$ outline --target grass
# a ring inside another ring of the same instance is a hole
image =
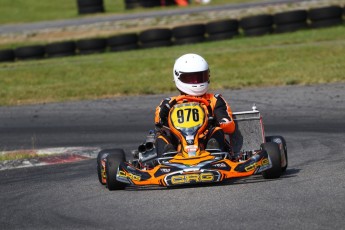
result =
[[[28,150],[24,150],[22,151],[17,151],[5,153],[1,153],[0,151],[0,162],[3,161],[16,160],[23,159],[27,159],[36,158],[40,156],[41,158],[41,155],[39,155],[34,151]]]
[[[78,15],[77,10],[77,0],[40,0],[1,0],[0,15],[0,24],[14,23],[33,22],[49,20],[66,19],[76,18],[81,17],[86,17]],[[111,14],[118,13],[129,13],[146,11],[159,10],[165,9],[160,7],[156,8],[149,8],[145,9],[143,8],[131,10],[125,10],[124,0],[104,0],[104,4],[106,12]],[[258,2],[261,0],[213,0],[210,5],[218,5],[228,3],[253,2]],[[191,7],[198,6],[194,3]],[[176,6],[168,8],[176,8]]]
[[[292,33],[251,38],[238,38],[217,42],[201,43],[190,45],[112,53],[42,60],[38,61],[26,61],[0,64],[0,105],[4,106],[13,105],[111,97],[122,95],[134,95],[176,92],[172,77],[172,68],[175,59],[184,53],[193,52],[200,54],[208,60],[211,70],[212,89],[227,89],[298,84],[308,84],[338,82],[345,82],[345,26],[339,26],[333,28],[303,31]]]

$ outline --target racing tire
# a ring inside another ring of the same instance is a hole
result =
[[[119,164],[126,161],[124,151],[121,149],[110,149],[106,151],[109,155],[106,158],[106,179],[107,177],[106,183],[107,187],[110,191],[115,190],[121,190],[125,188],[127,186],[124,183],[117,181],[116,177],[118,169]]]
[[[99,181],[102,185],[104,185],[107,183],[103,182],[102,177],[102,167],[101,162],[102,158],[104,158],[108,155],[110,150],[105,149],[103,150],[102,150],[98,153],[97,158],[97,173]]]
[[[12,49],[9,49],[5,50],[0,50],[0,62],[10,62],[14,61],[15,57],[14,52]]]
[[[280,151],[281,155],[281,166],[282,172],[285,172],[288,166],[288,161],[287,146],[285,138],[281,136],[266,136],[265,138],[266,142],[274,142],[278,144],[279,146]],[[285,158],[285,162],[284,160]]]
[[[277,143],[271,142],[266,142],[268,143],[263,143],[261,146],[262,150],[266,151],[269,156],[272,166],[271,168],[266,170],[262,172],[262,176],[266,179],[273,179],[278,178],[280,177],[282,172],[281,165],[281,155],[279,147]]]

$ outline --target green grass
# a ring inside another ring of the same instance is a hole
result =
[[[175,59],[184,53],[193,52],[200,54],[208,60],[211,70],[212,89],[227,89],[283,85],[340,82],[345,82],[345,26],[334,27],[335,28],[303,31],[292,33],[252,38],[238,38],[217,42],[202,43],[191,45],[102,54],[64,58],[48,59],[37,61],[26,61],[0,64],[0,105],[13,105],[46,102],[101,98],[123,95],[134,95],[176,92],[172,77],[172,68]]]
[[[86,17],[78,15],[77,10],[77,0],[1,0],[0,15],[0,24],[13,23],[32,22],[49,20],[66,19],[82,17]],[[143,8],[132,10],[125,10],[124,0],[104,0],[104,4],[105,8],[107,14],[120,13],[127,13],[147,11],[159,10],[165,9],[160,7],[154,8],[149,8],[145,9]],[[251,2],[257,2],[261,0],[213,0],[210,5],[218,5],[228,3]],[[197,6],[197,4],[193,4],[192,7]]]

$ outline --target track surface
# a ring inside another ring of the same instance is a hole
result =
[[[88,160],[76,163],[42,167],[7,170],[0,172],[0,200],[1,206],[0,229],[142,229],[146,228],[159,229],[333,229],[343,229],[345,222],[345,179],[344,175],[345,165],[345,84],[333,84],[314,86],[297,86],[227,91],[221,93],[230,102],[234,111],[249,110],[254,101],[262,113],[266,127],[266,134],[281,134],[287,139],[289,159],[289,167],[286,174],[277,180],[265,180],[258,176],[217,185],[171,189],[158,188],[132,189],[111,192],[99,185],[96,174],[96,160]],[[136,147],[152,124],[154,108],[164,96],[129,97],[124,99],[105,100],[0,108],[0,149],[31,148],[34,142],[34,148],[66,146],[79,146],[122,147],[128,150]]]

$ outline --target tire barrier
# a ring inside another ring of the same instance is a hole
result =
[[[194,43],[203,42],[205,39],[205,25],[203,24],[195,24],[193,25],[179,26],[172,29],[172,32],[174,40],[174,44],[179,45],[190,44]]]
[[[219,40],[230,39],[239,34],[238,29],[239,31],[239,24],[237,20],[233,20],[229,19],[231,20],[226,20],[210,22],[205,25],[207,35],[207,40],[210,41],[215,41]]]
[[[61,42],[49,44],[46,45],[45,50],[47,57],[59,57],[70,56],[75,55],[76,49],[76,45],[74,41],[68,41],[64,42]]]
[[[258,36],[268,34],[272,32],[273,30],[273,19],[272,15],[264,14],[262,15],[253,16],[242,18],[240,21],[240,25],[243,30],[245,36]]]
[[[165,28],[148,29],[139,33],[132,33],[112,36],[107,38],[96,38],[84,39],[76,41],[68,41],[53,43],[45,45],[36,45],[20,47],[13,49],[8,49],[0,50],[0,62],[12,62],[18,60],[36,59],[69,56],[79,54],[84,54],[101,53],[107,51],[115,52],[131,50],[142,48],[151,48],[175,45],[180,45],[198,43],[206,41],[214,41],[233,38],[241,32],[246,36],[255,36],[268,34],[272,32],[279,33],[292,32],[303,29],[310,28],[323,28],[338,25],[344,22],[343,17],[345,17],[345,9],[338,6],[331,6],[307,10],[298,10],[279,13],[272,15],[267,14],[248,17],[237,20],[232,19],[209,22],[205,24],[195,24],[175,27],[171,29]],[[84,6],[92,2],[103,2],[103,0],[79,0],[78,3],[83,1]],[[140,0],[125,0],[132,3]],[[166,4],[169,1],[165,0]]]
[[[103,0],[77,0],[78,13],[81,14],[86,14],[99,13],[103,13],[104,11],[104,7]]]
[[[79,52],[79,54],[87,54],[100,53],[105,52],[105,50],[107,43],[106,39],[102,38],[94,38],[90,39],[85,39],[77,41],[76,44],[77,49]]]
[[[0,50],[0,62],[10,62],[15,60],[15,55],[13,50],[11,49],[8,49],[4,50]]]
[[[308,27],[307,22],[308,14],[306,10],[296,10],[294,11],[290,11],[286,12],[278,13],[273,16],[273,19],[275,26],[274,32],[278,33],[293,32],[301,29],[305,29]]]
[[[172,31],[169,29],[163,28],[160,28],[156,29],[151,29],[144,31],[139,34],[139,39],[142,48],[152,48],[172,45],[172,40],[171,42],[172,35]]]
[[[337,6],[330,6],[328,7],[318,8],[309,10],[308,16],[311,22],[311,27],[314,28],[320,28],[338,25],[342,23],[343,10],[341,7]]]
[[[17,48],[14,50],[15,56],[18,60],[24,60],[39,59],[43,58],[45,55],[45,50],[44,46],[40,45],[34,45],[32,46],[26,46]]]
[[[126,34],[109,37],[107,40],[107,44],[110,50],[111,51],[115,52],[116,51],[123,51],[136,49],[139,47],[138,44],[138,37],[136,33],[132,33],[130,34]]]
[[[146,8],[150,7],[154,7],[169,6],[176,5],[175,0],[124,0],[125,5],[125,9],[133,9],[142,7]]]

